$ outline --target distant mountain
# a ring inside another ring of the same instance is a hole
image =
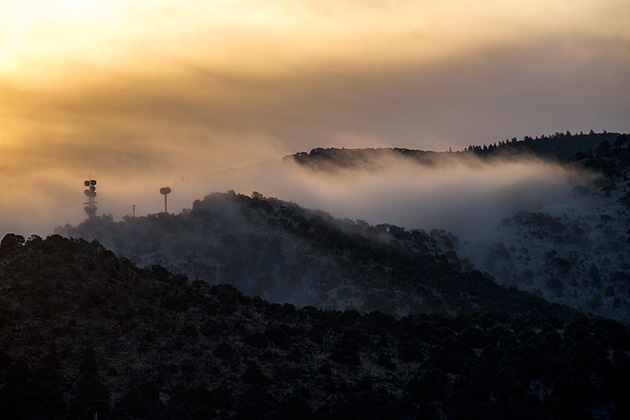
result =
[[[399,148],[364,148],[360,149],[332,148],[316,148],[308,152],[300,152],[283,158],[318,171],[337,171],[341,169],[357,169],[375,171],[383,169],[383,163],[389,163],[388,159],[401,159],[408,162],[428,166],[438,165],[446,161],[462,161],[469,164],[467,157],[472,156],[487,159],[500,159],[524,157],[535,157],[566,162],[578,153],[587,154],[601,144],[613,144],[617,139],[619,133],[594,133],[574,135],[568,132],[537,138],[526,137],[522,140],[512,139],[488,145],[478,146],[470,146],[462,151],[452,152],[438,152]]]
[[[341,169],[358,169],[370,171],[374,171],[383,169],[383,164],[388,163],[388,159],[397,159],[402,158],[414,163],[428,165],[432,165],[436,164],[436,160],[441,157],[442,153],[402,148],[364,148],[360,149],[316,148],[308,152],[301,152],[285,157],[284,160],[292,160],[297,163],[315,170],[326,171],[335,171]]]
[[[504,311],[523,314],[540,313],[565,316],[571,312],[567,307],[554,306],[532,295],[499,286],[477,271],[465,271],[454,249],[457,238],[444,231],[407,230],[390,224],[371,226],[362,221],[338,220],[323,212],[304,209],[298,205],[255,193],[250,197],[232,192],[225,194],[215,193],[194,202],[192,209],[177,215],[161,214],[144,217],[127,218],[117,223],[109,217],[91,217],[77,226],[66,226],[56,230],[63,235],[91,240],[95,239],[145,268],[157,264],[195,280],[202,280],[212,284],[229,283],[251,296],[259,296],[272,301],[339,309],[353,308],[362,311],[378,310],[399,315],[422,312],[450,314],[479,311]]]
[[[211,286],[203,281],[190,281],[159,266],[144,270],[103,247],[100,243],[58,236],[25,238],[9,234],[0,243],[0,419],[68,418],[136,419],[291,418],[439,419],[572,418],[622,419],[629,417],[630,331],[618,322],[575,316],[524,315],[522,311],[461,313],[457,316],[418,314],[396,319],[379,311],[361,315],[355,311],[325,311],[308,306],[301,309],[245,296],[231,286]],[[174,230],[185,229],[172,218],[157,219]],[[477,283],[481,290],[488,288],[481,278]],[[230,200],[246,200],[233,195]]]

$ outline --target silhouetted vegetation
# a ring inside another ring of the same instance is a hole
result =
[[[609,145],[618,142],[618,133],[604,133],[571,134],[568,130],[566,133],[558,132],[552,135],[543,135],[534,138],[527,136],[520,140],[514,138],[485,145],[472,145],[459,152],[437,152],[398,148],[369,148],[359,149],[317,148],[308,152],[301,152],[285,158],[317,171],[331,171],[360,169],[365,170],[378,170],[387,159],[400,159],[415,163],[428,166],[436,165],[445,159],[457,159],[472,155],[484,159],[499,158],[504,159],[509,158],[536,157],[550,160],[567,161],[577,156],[592,154],[594,149],[596,153],[607,151]]]
[[[213,286],[203,282],[190,283],[162,268],[141,269],[126,260],[118,258],[98,243],[53,236],[46,239],[31,237],[25,243],[9,234],[3,242],[12,252],[3,252],[0,262],[0,307],[5,308],[0,326],[0,417],[16,419],[33,418],[122,418],[166,419],[219,418],[278,418],[302,416],[309,418],[587,418],[622,419],[630,414],[628,401],[630,364],[630,333],[626,327],[613,321],[539,313],[527,316],[520,310],[468,312],[457,315],[417,314],[397,319],[381,312],[327,311],[308,306],[301,309],[245,296],[229,285]],[[181,306],[162,305],[165,296],[176,296]],[[526,297],[516,294],[513,304]]]
[[[570,161],[601,171],[611,179],[619,181],[628,181],[630,165],[630,134],[624,134],[603,140],[597,146],[575,154]],[[625,201],[630,205],[630,199]]]
[[[566,133],[558,132],[552,135],[543,135],[533,138],[526,135],[521,141],[514,138],[501,141],[492,144],[480,146],[469,146],[466,151],[475,153],[477,155],[486,157],[494,155],[510,155],[521,154],[525,155],[530,154],[542,158],[564,161],[569,159],[578,153],[584,153],[597,147],[603,142],[614,142],[619,133],[595,133],[591,130],[588,134],[571,134],[568,130]]]

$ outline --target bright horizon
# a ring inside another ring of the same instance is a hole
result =
[[[630,4],[624,0],[541,1],[428,2],[399,0],[393,2],[359,1],[205,1],[143,0],[135,1],[5,0],[0,3],[0,175],[2,227],[37,228],[52,214],[62,214],[82,200],[81,183],[90,176],[132,197],[136,193],[232,167],[240,167],[319,147],[400,147],[441,150],[564,131],[630,132]]]

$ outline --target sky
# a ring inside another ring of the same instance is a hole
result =
[[[102,195],[124,197],[128,210],[139,195],[154,194],[145,212],[158,211],[162,199],[158,188],[226,169],[251,165],[317,147],[404,147],[428,150],[458,150],[472,144],[484,144],[515,137],[582,131],[630,132],[630,3],[626,0],[563,0],[393,1],[207,0],[108,0],[0,0],[0,190],[0,230],[36,231],[65,220],[75,222],[82,214],[83,180],[96,177],[101,208],[108,209]]]

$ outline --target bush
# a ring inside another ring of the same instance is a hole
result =
[[[219,357],[217,358],[227,359],[232,357],[234,353],[233,349],[232,348],[228,343],[224,342],[222,342],[215,347],[213,351],[214,356]]]
[[[5,235],[0,244],[0,258],[3,258],[5,256],[15,255],[17,252],[19,247],[25,243],[25,239],[23,236],[10,233]]]
[[[561,297],[563,294],[564,287],[565,287],[563,282],[559,279],[557,277],[553,277],[549,279],[547,283],[547,287],[552,290],[557,297]]]
[[[265,385],[265,377],[260,369],[257,365],[252,363],[248,365],[242,377],[243,381],[248,384],[253,385]]]

